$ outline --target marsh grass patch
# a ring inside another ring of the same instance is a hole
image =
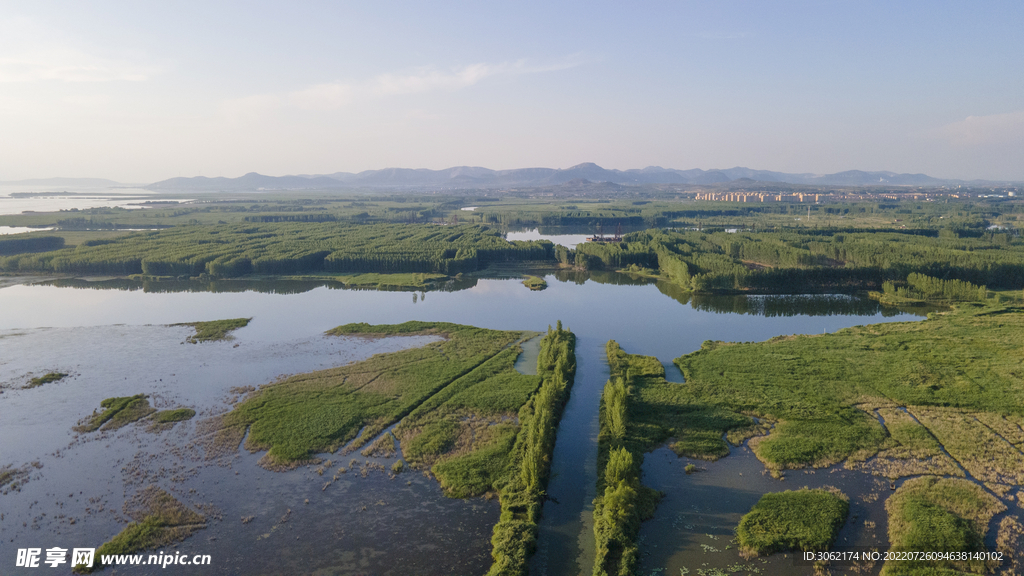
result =
[[[963,305],[947,313],[935,314],[923,322],[883,324],[842,329],[832,334],[775,338],[762,343],[705,343],[699,351],[675,359],[686,380],[684,387],[692,402],[777,420],[770,434],[754,443],[756,456],[773,469],[831,465],[851,458],[864,461],[881,451],[892,450],[885,458],[925,460],[935,458],[929,434],[893,415],[893,430],[886,430],[873,413],[857,407],[867,398],[880,399],[875,407],[949,407],[960,412],[984,416],[939,415],[923,424],[947,450],[973,474],[972,465],[983,478],[1002,483],[1024,480],[1024,460],[1014,447],[1024,439],[1021,417],[1024,412],[1024,398],[1019,394],[1020,366],[1024,361],[1024,309],[1008,306]],[[974,440],[979,442],[986,456],[973,458],[965,451]],[[948,469],[948,463],[933,470]]]
[[[973,414],[954,409],[917,407],[913,411],[914,415],[936,436],[951,456],[963,465],[972,476],[984,482],[1013,485],[1024,483],[1024,454],[1018,449],[978,420]]]
[[[993,516],[1005,510],[1005,506],[979,486],[969,481],[951,478],[923,477],[907,480],[886,502],[889,523],[888,534],[892,551],[980,552],[985,550],[984,539]],[[888,562],[883,567],[882,574],[886,576],[918,574],[921,569],[941,570],[957,570],[973,573],[983,573],[992,567],[981,561],[960,562],[911,560],[904,562]]]
[[[221,320],[173,324],[170,326],[188,326],[194,328],[195,332],[193,335],[186,338],[186,342],[194,344],[211,341],[220,341],[233,339],[231,332],[248,325],[252,318],[238,318]]]
[[[40,462],[35,461],[16,468],[11,464],[0,467],[0,494],[5,495],[12,491],[16,492],[20,492],[21,488],[30,480],[33,472],[42,468],[43,466]]]
[[[95,553],[96,562],[92,569],[79,564],[73,568],[75,573],[89,573],[104,568],[98,561],[102,556],[131,554],[143,550],[169,545],[183,540],[196,531],[205,527],[206,521],[204,516],[190,509],[163,490],[155,486],[148,486],[125,504],[125,513],[134,520],[110,540],[99,547]]]
[[[38,377],[34,377],[29,380],[29,383],[22,387],[22,389],[31,389],[50,383],[59,381],[70,375],[66,373],[54,371]]]
[[[804,489],[765,494],[740,521],[736,532],[741,551],[745,556],[768,555],[777,552],[792,551],[823,551],[828,549],[834,542],[849,513],[849,499],[836,489]]]
[[[192,419],[196,414],[195,410],[188,408],[178,408],[176,409],[164,410],[153,413],[150,418],[151,424],[148,430],[154,432],[170,430],[178,423]]]
[[[105,430],[117,429],[150,415],[157,410],[150,406],[147,395],[140,394],[135,396],[123,397],[112,397],[101,401],[101,406],[104,410],[100,412],[96,411],[73,428],[74,431],[82,433],[92,432],[101,428]]]
[[[525,377],[532,387],[501,380],[494,387],[506,390],[486,392],[482,384],[506,371],[512,371],[519,343],[535,333],[489,330],[446,323],[409,322],[397,325],[348,324],[328,331],[327,335],[375,338],[394,336],[434,335],[443,338],[420,347],[377,355],[366,360],[338,368],[297,375],[269,385],[250,394],[219,420],[223,428],[235,428],[233,433],[221,433],[221,439],[232,441],[249,432],[244,446],[251,451],[267,451],[260,465],[277,469],[309,460],[314,452],[355,451],[375,440],[390,426],[403,421],[394,431],[410,464],[424,463],[454,447],[460,425],[450,417],[456,408],[469,406],[474,400],[494,407],[510,401],[516,411],[536,386],[534,377]],[[482,393],[474,397],[458,397],[459,393],[471,388]]]

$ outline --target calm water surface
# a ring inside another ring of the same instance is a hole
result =
[[[537,574],[590,574],[592,551],[591,502],[594,496],[599,397],[608,374],[603,345],[613,338],[628,352],[653,355],[664,363],[699,348],[704,339],[758,341],[782,334],[831,332],[850,325],[918,319],[908,314],[885,312],[875,303],[845,296],[794,298],[689,298],[670,285],[647,283],[616,274],[584,276],[562,273],[547,276],[549,289],[533,293],[516,280],[468,280],[466,290],[419,293],[339,290],[324,286],[287,284],[218,284],[220,293],[185,284],[168,293],[120,281],[120,290],[20,285],[0,289],[0,466],[41,463],[22,490],[2,496],[4,519],[0,524],[0,565],[8,570],[16,547],[96,546],[118,532],[126,521],[120,506],[139,488],[154,482],[211,518],[208,527],[177,546],[178,551],[213,555],[213,566],[203,574],[483,574],[489,565],[490,531],[500,512],[495,501],[445,499],[434,481],[414,472],[391,478],[380,472],[319,475],[315,466],[282,473],[269,472],[255,465],[260,456],[241,452],[213,466],[199,459],[193,447],[198,420],[229,409],[235,386],[263,386],[279,376],[345,364],[374,353],[419,344],[417,340],[368,342],[324,337],[323,331],[348,322],[395,323],[409,320],[448,321],[498,329],[544,330],[558,320],[578,334],[578,374],[556,441],[550,486],[533,571]],[[663,522],[689,512],[676,502],[696,482],[711,481],[712,475],[680,476],[686,462],[657,452],[647,457],[645,481],[670,495],[644,531],[658,530],[668,538],[645,556],[645,567],[666,567],[688,561],[693,535]],[[139,426],[76,436],[70,426],[93,411],[104,397],[149,393],[156,407],[192,406],[201,414],[169,432],[154,434]],[[252,316],[233,342],[183,345],[188,330],[166,324]],[[70,372],[71,378],[29,390],[19,389],[29,378],[52,370]],[[717,514],[715,535],[736,525],[730,510]],[[356,455],[333,458],[332,470],[369,459]],[[714,465],[735,462],[756,471],[760,464],[731,456]],[[388,467],[395,459],[370,459]]]

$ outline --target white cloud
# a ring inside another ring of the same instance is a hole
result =
[[[258,106],[262,113],[274,107],[286,106],[310,110],[332,110],[341,108],[354,102],[436,91],[452,91],[471,87],[489,78],[557,71],[575,67],[581,64],[580,58],[576,55],[543,65],[530,65],[524,60],[492,64],[480,63],[444,70],[433,67],[421,67],[405,73],[385,73],[361,82],[334,82],[317,84],[298,90],[278,95],[271,94],[250,96],[225,102],[224,108],[229,115],[238,117]]]
[[[138,66],[91,56],[74,50],[54,50],[0,58],[0,82],[29,82],[50,80],[70,82],[145,81],[150,73]]]
[[[21,83],[45,81],[80,82],[144,81],[156,72],[152,67],[122,59],[104,57],[60,39],[64,35],[57,31],[43,27],[28,18],[12,18],[7,21],[0,22],[0,83]]]
[[[982,116],[970,116],[963,120],[945,125],[932,132],[934,136],[956,146],[971,147],[995,144],[1008,144],[1024,142],[1024,110],[1006,113]]]

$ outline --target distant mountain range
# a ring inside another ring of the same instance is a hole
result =
[[[900,174],[892,172],[870,172],[854,170],[824,175],[805,173],[786,173],[740,167],[708,170],[697,169],[681,170],[653,166],[641,169],[619,170],[603,168],[593,163],[583,163],[566,169],[530,168],[503,170],[461,166],[439,170],[391,168],[354,173],[342,172],[320,175],[267,176],[253,172],[237,178],[179,177],[141,186],[154,191],[204,192],[223,191],[366,189],[412,190],[474,189],[553,186],[572,182],[609,183],[625,186],[659,184],[704,185],[765,183],[822,186],[891,186],[992,185],[996,182],[978,180],[968,181],[939,179],[922,174]],[[26,185],[81,185],[118,186],[116,182],[100,179],[53,179],[0,183]]]

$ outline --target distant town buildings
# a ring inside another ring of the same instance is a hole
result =
[[[704,193],[697,193],[695,199],[700,200],[732,202],[810,202],[817,203],[821,201],[821,194],[787,193],[749,192],[706,192]]]

